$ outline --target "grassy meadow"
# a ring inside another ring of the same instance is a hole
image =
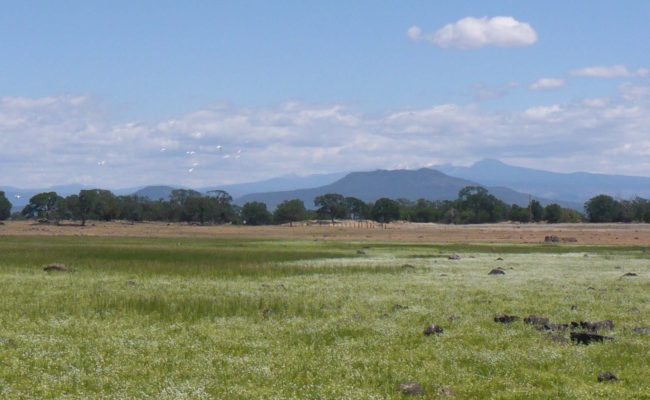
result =
[[[400,391],[400,383],[418,382],[426,393],[420,398],[497,399],[650,399],[650,336],[634,332],[632,328],[650,326],[650,255],[643,248],[509,245],[419,245],[267,240],[95,238],[89,237],[22,237],[0,236],[0,398],[5,399],[392,399],[407,398]],[[546,316],[554,322],[612,319],[616,329],[602,333],[616,339],[587,346],[549,340],[549,335],[521,322],[500,325],[492,320],[497,313]],[[72,272],[43,272],[44,265],[63,262]],[[607,370],[618,376],[618,382],[598,383],[597,374]],[[433,322],[445,329],[441,335],[423,336],[423,330]],[[490,269],[501,266],[507,274],[488,277]],[[448,260],[449,254],[460,254],[461,260]],[[625,272],[636,272],[637,277],[621,277]]]

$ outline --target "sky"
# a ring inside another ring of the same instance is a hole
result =
[[[498,159],[509,164],[561,172],[581,171],[650,176],[650,1],[406,1],[148,1],[35,1],[1,2],[0,25],[0,186],[39,187],[76,183],[105,188],[122,188],[153,184],[171,184],[198,187],[253,181],[289,174],[301,175],[346,171],[426,167],[442,164],[468,165],[484,158]]]

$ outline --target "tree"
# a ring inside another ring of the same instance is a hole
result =
[[[585,207],[589,221],[598,223],[609,222],[618,222],[620,219],[621,208],[620,203],[610,196],[606,195],[599,195],[592,198],[586,202]]]
[[[527,223],[525,222],[530,222],[530,213],[529,208],[523,208],[517,205],[518,204],[513,204],[511,207],[510,211],[510,215],[509,219],[512,221],[522,222]]]
[[[207,196],[210,200],[212,221],[218,223],[224,223],[233,221],[235,218],[235,211],[232,204],[232,198],[226,191],[220,190],[207,191]]]
[[[197,199],[201,197],[201,193],[193,190],[181,189],[176,189],[171,192],[169,201],[170,203],[170,218],[177,221],[191,222],[199,213],[198,209],[199,205]]]
[[[56,213],[58,209],[57,206],[61,205],[62,198],[55,192],[42,192],[44,193],[39,193],[31,197],[29,203],[23,208],[22,213],[25,216],[29,218],[43,218],[49,221],[51,217],[60,218]]]
[[[6,197],[4,191],[0,191],[0,220],[5,220],[11,216],[11,211],[12,205]]]
[[[265,225],[269,224],[271,219],[271,215],[267,209],[266,204],[261,202],[247,202],[242,206],[241,216],[243,220],[246,225]]]
[[[102,220],[109,221],[116,218],[119,214],[119,201],[110,191],[101,189],[91,189],[87,190],[81,190],[78,196],[75,208],[76,217],[80,219],[83,227],[88,219],[96,220]]]
[[[536,200],[532,200],[529,205],[529,208],[530,216],[533,222],[538,222],[542,221],[543,217],[544,210],[541,204]]]
[[[477,223],[496,222],[504,219],[508,206],[500,200],[488,193],[487,189],[479,186],[469,186],[460,190],[457,201],[460,214],[460,220],[464,223]]]
[[[289,222],[291,227],[294,222],[301,221],[306,219],[307,213],[305,206],[303,201],[298,199],[291,200],[287,200],[278,205],[274,212],[273,217],[274,222],[280,224]]]
[[[562,213],[560,222],[565,223],[576,223],[581,222],[584,220],[584,216],[582,214],[575,210],[567,208],[562,208]]]
[[[379,198],[373,205],[371,209],[371,216],[374,221],[385,223],[390,223],[391,221],[399,219],[400,215],[400,208],[399,203],[393,200],[386,198]]]
[[[549,223],[557,223],[561,222],[562,218],[562,207],[555,203],[547,205],[544,209],[543,219]]]
[[[314,200],[314,205],[318,207],[317,213],[322,216],[326,216],[330,218],[333,224],[335,218],[345,218],[347,213],[347,208],[345,204],[344,197],[340,194],[333,193],[329,193],[316,197]]]
[[[353,197],[344,197],[344,203],[350,218],[354,220],[365,218],[368,216],[369,207],[365,202],[360,199]]]
[[[118,197],[119,205],[119,218],[127,220],[132,222],[132,223],[144,220],[144,204],[148,202],[148,200],[144,198],[134,195],[129,196],[122,196]]]

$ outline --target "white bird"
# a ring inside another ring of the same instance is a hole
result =
[[[99,161],[97,164],[100,166],[101,166],[105,165],[106,161],[102,160],[103,161]]]
[[[15,198],[20,199],[21,197],[21,195],[17,194],[16,193]]]
[[[194,155],[195,153],[195,151],[186,151],[186,154],[190,155]]]
[[[195,162],[191,165],[194,167],[198,166],[200,164],[197,162]]]
[[[222,157],[225,159],[227,159],[231,157],[229,156],[231,155],[227,154]]]
[[[194,169],[195,168],[190,168],[189,167],[188,172],[192,173]]]
[[[238,149],[236,153],[239,154],[241,154],[242,150],[240,149]]]
[[[167,149],[163,147],[163,148],[160,149],[161,152],[165,152]]]

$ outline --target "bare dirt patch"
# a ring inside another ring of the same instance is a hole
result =
[[[43,225],[28,221],[9,221],[0,227],[0,235],[87,236],[156,237],[187,237],[253,239],[283,239],[290,240],[396,242],[429,243],[502,243],[543,244],[547,236],[568,237],[576,240],[569,243],[562,243],[553,245],[650,245],[650,224],[517,224],[509,223],[474,225],[449,225],[421,223],[364,224],[349,222],[344,222],[333,225],[253,226],[222,225],[218,226],[199,226],[176,223],[141,223],[131,224],[123,221],[109,222],[93,222],[82,228],[79,224]]]

